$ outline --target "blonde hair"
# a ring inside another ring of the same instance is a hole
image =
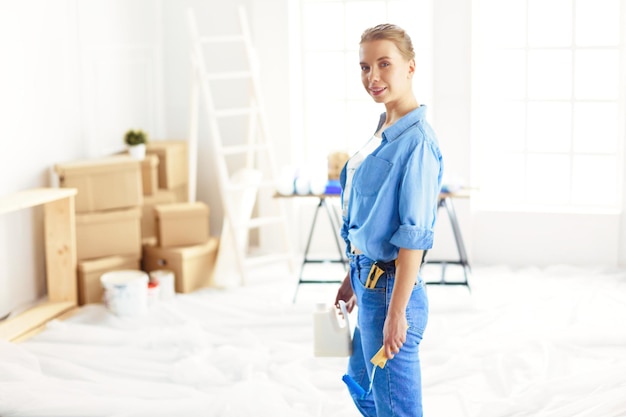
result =
[[[361,36],[360,44],[371,41],[378,40],[390,40],[396,45],[402,56],[408,60],[415,59],[415,54],[410,36],[401,28],[397,25],[386,23],[387,24],[382,24],[366,29]]]

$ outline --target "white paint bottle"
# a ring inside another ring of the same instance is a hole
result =
[[[318,357],[341,357],[350,356],[352,352],[352,345],[351,330],[349,324],[349,318],[345,302],[340,300],[339,305],[342,314],[339,315],[337,309],[324,303],[317,304],[314,314],[314,355]]]

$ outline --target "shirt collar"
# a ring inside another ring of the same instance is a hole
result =
[[[398,138],[405,130],[411,126],[416,124],[424,120],[426,115],[426,105],[422,105],[408,113],[397,121],[391,126],[384,130],[382,136],[387,142],[391,142]],[[384,123],[385,112],[381,115],[381,119]]]

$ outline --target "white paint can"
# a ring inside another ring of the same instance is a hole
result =
[[[105,291],[104,296],[104,300],[105,304],[110,311],[119,316],[127,317],[140,315],[147,311],[148,295],[148,274],[139,270],[120,270],[107,272],[102,275],[100,279]]]

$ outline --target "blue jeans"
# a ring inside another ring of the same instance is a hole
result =
[[[351,391],[352,397],[361,414],[368,417],[419,417],[423,416],[422,405],[421,374],[419,355],[419,345],[428,320],[428,302],[422,278],[418,278],[407,307],[407,318],[409,326],[405,343],[393,359],[388,360],[384,368],[376,370],[371,391],[363,399]],[[367,392],[369,388],[373,365],[370,360],[383,345],[383,328],[391,297],[395,276],[395,267],[392,262],[384,267],[385,272],[379,279],[375,288],[366,288],[365,284],[373,261],[363,255],[350,255],[350,276],[352,287],[357,298],[358,308],[358,317],[353,339],[353,352],[348,363],[348,375]]]

